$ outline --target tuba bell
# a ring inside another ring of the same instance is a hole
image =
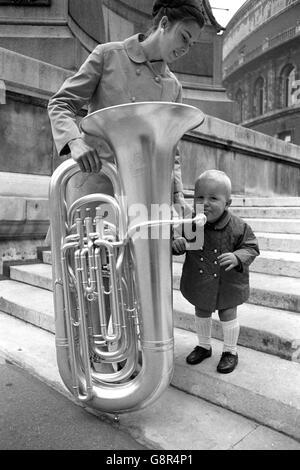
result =
[[[170,225],[174,224],[171,211],[172,172],[177,144],[184,134],[202,123],[205,117],[200,110],[188,105],[159,102],[147,102],[115,106],[91,113],[82,119],[80,126],[86,141],[96,143],[99,138],[107,142],[114,155],[114,161],[102,160],[102,172],[112,183],[114,196],[101,193],[88,194],[68,203],[69,183],[80,170],[76,162],[69,158],[55,170],[51,179],[49,192],[56,352],[59,372],[66,387],[79,401],[94,409],[110,413],[119,413],[141,409],[156,400],[170,383],[172,377],[174,346],[172,308],[172,277]],[[203,227],[205,220],[204,215],[196,220]]]

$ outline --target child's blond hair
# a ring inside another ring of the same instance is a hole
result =
[[[213,169],[209,170],[207,170],[200,174],[197,178],[195,184],[195,189],[196,191],[197,184],[201,182],[201,180],[206,179],[210,179],[223,185],[227,196],[230,199],[232,188],[231,181],[227,174],[224,172],[219,170]]]

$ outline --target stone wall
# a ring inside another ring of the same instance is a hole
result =
[[[50,6],[20,6],[12,4],[11,6],[4,5],[0,5],[0,21],[3,23],[9,21],[10,19],[14,21],[15,25],[16,23],[22,24],[31,22],[35,21],[39,21],[39,23],[51,21],[62,21],[66,20],[68,8],[68,0],[51,0]]]
[[[193,190],[195,179],[203,170],[216,168],[226,172],[232,180],[233,194],[251,196],[249,195],[270,197],[281,196],[300,196],[300,146],[286,143],[258,132],[208,116],[203,125],[185,137],[180,146],[182,157],[182,169],[184,188],[188,191]]]
[[[0,150],[0,256],[2,260],[21,259],[27,256],[31,257],[35,247],[43,245],[49,224],[48,207],[48,186],[53,170],[58,165],[58,159],[54,148],[50,124],[47,111],[48,99],[68,76],[69,71],[0,47],[0,69],[1,85],[0,108],[0,126],[2,133],[2,142]],[[12,246],[8,249],[9,241],[13,242]]]
[[[53,166],[52,157],[52,135],[46,108],[46,104],[44,101],[27,97],[19,94],[8,93],[6,99],[6,104],[0,105],[0,121],[5,137],[2,142],[0,153],[0,165],[1,171],[19,173],[42,175],[51,175]]]
[[[78,64],[77,57],[79,51],[77,51],[78,44],[68,25],[68,0],[51,0],[51,6],[4,6],[0,5],[0,47],[58,66],[68,69],[75,70]]]

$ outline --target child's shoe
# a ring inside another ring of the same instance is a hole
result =
[[[225,373],[230,373],[234,370],[238,363],[238,356],[237,354],[235,355],[227,351],[225,351],[224,353],[223,351],[221,358],[217,367],[217,371],[220,373],[227,374]]]
[[[187,363],[192,365],[201,363],[203,360],[211,356],[212,354],[212,349],[210,348],[209,350],[200,346],[196,346],[192,352],[187,356],[186,361]]]

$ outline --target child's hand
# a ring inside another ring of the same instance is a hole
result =
[[[218,257],[219,263],[221,267],[226,267],[225,270],[225,271],[229,271],[239,265],[239,261],[237,257],[232,253],[224,253]]]
[[[185,253],[186,251],[186,240],[182,237],[175,239],[172,243],[173,254],[181,255]]]

